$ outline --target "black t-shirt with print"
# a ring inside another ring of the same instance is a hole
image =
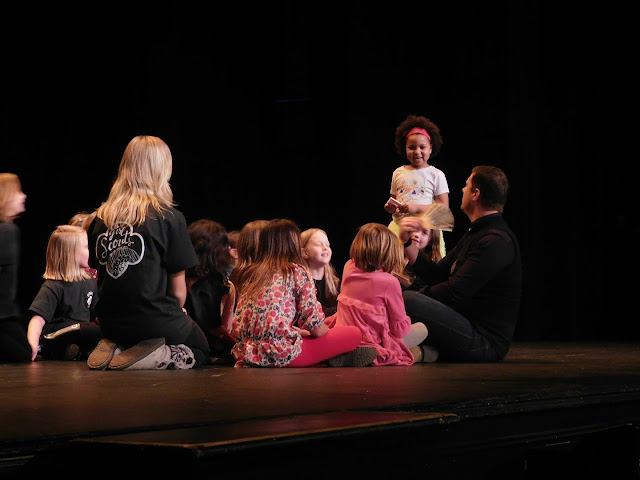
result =
[[[169,208],[160,213],[151,211],[143,224],[135,226],[121,226],[108,231],[100,218],[96,218],[89,228],[90,267],[98,269],[99,302],[95,305],[103,336],[127,348],[144,339],[164,337],[167,344],[182,344],[192,330],[192,320],[183,311],[177,300],[168,293],[168,276],[195,266],[198,260],[187,231],[186,221],[182,213],[174,208]]]
[[[90,278],[80,281],[70,282],[58,280],[45,280],[28,310],[28,316],[40,315],[46,322],[42,330],[42,335],[48,334],[75,323],[82,322],[90,322],[93,318],[94,305],[97,299],[97,288],[95,279]]]

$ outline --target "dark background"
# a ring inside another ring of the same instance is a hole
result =
[[[631,12],[611,4],[593,7],[547,2],[439,2],[389,2],[377,8],[363,1],[339,4],[280,2],[264,5],[213,6],[213,10],[59,11],[20,12],[6,16],[1,34],[3,57],[1,170],[19,174],[27,197],[27,210],[16,222],[23,230],[19,301],[26,310],[41,284],[49,233],[79,210],[93,210],[106,198],[126,144],[139,133],[159,136],[169,144],[175,164],[171,182],[175,200],[189,222],[208,216],[232,231],[257,218],[290,217],[302,228],[325,228],[332,243],[334,264],[340,273],[357,227],[368,222],[389,223],[390,217],[384,210],[393,170],[406,161],[395,154],[394,129],[409,114],[426,115],[439,125],[444,139],[443,150],[431,163],[444,171],[450,186],[450,205],[456,216],[456,229],[444,238],[453,247],[469,220],[459,212],[461,189],[473,166],[487,163],[504,169],[513,188],[504,214],[521,242],[524,270],[524,295],[517,339],[639,339],[640,330],[633,304],[637,223],[631,217],[632,188],[636,186],[638,121],[637,31]]]

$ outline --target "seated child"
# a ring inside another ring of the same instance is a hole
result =
[[[86,359],[102,337],[99,325],[95,321],[94,306],[97,300],[97,284],[95,278],[87,271],[89,254],[87,233],[81,226],[61,225],[51,235],[47,246],[44,282],[28,310],[30,317],[27,333],[27,337],[32,351],[32,361],[40,353],[44,359],[63,360],[71,360]]]

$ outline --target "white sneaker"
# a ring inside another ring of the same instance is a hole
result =
[[[144,370],[167,369],[171,358],[171,351],[168,345],[162,345],[155,350],[147,355],[147,356],[125,368],[125,370]]]
[[[192,368],[195,364],[195,358],[191,349],[182,343],[178,345],[169,345],[170,353],[170,359],[168,365],[164,368],[169,369],[179,369],[179,370]]]

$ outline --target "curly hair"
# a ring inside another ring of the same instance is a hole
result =
[[[407,135],[412,128],[417,127],[424,128],[429,134],[431,138],[430,142],[432,150],[431,157],[432,158],[436,156],[442,147],[443,140],[438,126],[429,119],[423,116],[409,115],[406,119],[397,126],[395,133],[395,146],[397,151],[401,156],[405,156],[406,142]]]

